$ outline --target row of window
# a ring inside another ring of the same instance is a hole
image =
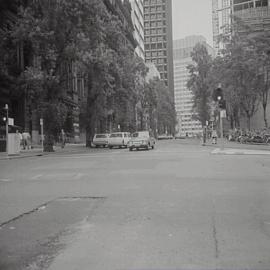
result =
[[[153,5],[160,4],[164,4],[165,2],[165,0],[144,0],[144,6]]]
[[[167,30],[166,32],[166,28],[155,28],[157,29],[153,29],[149,30],[149,29],[144,31],[144,32],[146,36],[149,35],[147,36],[152,35],[161,35],[166,34]]]
[[[144,14],[144,21],[154,20],[158,20],[166,18],[166,14],[164,13],[158,13],[156,14],[150,14],[152,15],[148,14]]]
[[[166,49],[167,46],[166,43],[152,43],[154,44],[149,45],[151,44],[145,44],[145,49],[147,52],[147,50]]]
[[[163,21],[159,20],[160,21],[156,21],[146,22],[144,23],[144,27],[147,28],[159,27],[166,26],[166,22],[164,19]]]
[[[157,37],[153,37],[149,38],[151,37],[146,37],[145,39],[145,43],[148,43],[153,42],[151,43],[156,42],[160,42],[168,40],[166,38],[166,36],[159,36]]]
[[[152,58],[151,61],[152,62],[156,64],[166,64],[167,63],[167,59],[161,58]],[[150,59],[149,57],[147,60]],[[147,55],[146,56],[147,58]]]
[[[153,57],[162,56],[166,56],[167,55],[166,51],[153,51],[149,52],[146,52],[146,57]]]
[[[161,11],[165,12],[165,6],[163,5],[155,5],[157,6],[145,7],[144,9],[144,13],[150,13],[163,12]]]

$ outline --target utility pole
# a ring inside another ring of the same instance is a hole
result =
[[[226,117],[226,100],[225,100],[223,95],[223,91],[221,87],[221,84],[219,84],[217,89],[215,89],[213,93],[213,97],[214,101],[216,101],[218,105],[219,111],[220,132],[221,146],[221,150],[225,149],[224,148],[223,128],[223,117]]]
[[[44,138],[43,123],[43,118],[40,119],[41,133],[41,141],[42,153],[44,150]]]
[[[223,130],[223,119],[222,121],[223,117],[223,112],[221,108],[220,110],[220,129],[221,137],[220,135],[221,141],[221,150],[224,150],[224,145]]]
[[[6,153],[8,157],[8,132],[9,134],[8,130],[9,118],[9,114],[8,110],[9,110],[8,104],[5,104],[6,116]]]

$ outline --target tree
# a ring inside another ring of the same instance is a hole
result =
[[[147,83],[145,83],[145,86],[142,99],[142,105],[144,113],[149,116],[149,126],[156,136],[159,134],[169,133],[170,134],[175,134],[176,114],[173,99],[169,91],[168,87],[166,87],[165,83],[158,78],[154,78]]]
[[[204,126],[207,120],[209,120],[210,116],[210,112],[211,90],[209,81],[208,77],[209,78],[212,62],[211,56],[208,53],[206,48],[203,44],[198,43],[195,46],[191,54],[192,59],[194,63],[190,65],[186,68],[189,70],[189,79],[187,83],[187,87],[193,92],[194,108],[193,106],[195,112],[194,117],[200,121]]]
[[[246,26],[241,23],[237,18],[233,25],[234,32],[230,38],[226,36],[222,39],[226,46],[222,53],[223,55],[223,67],[219,70],[223,72],[219,75],[222,77],[223,83],[228,91],[227,95],[229,104],[232,108],[233,115],[238,111],[234,110],[239,106],[241,111],[243,112],[247,119],[247,126],[250,130],[250,120],[257,111],[259,100],[259,91],[261,84],[258,61],[257,58],[256,51],[252,45],[251,41],[248,36]],[[245,31],[244,35],[242,30],[244,26]]]
[[[25,85],[32,109],[40,109],[40,113],[45,120],[47,114],[53,117],[59,117],[58,113],[51,115],[51,111],[61,111],[61,117],[54,122],[59,124],[56,129],[50,129],[51,125],[44,123],[46,138],[56,134],[64,124],[63,112],[68,110],[67,104],[72,100],[69,93],[73,74],[77,72],[81,72],[85,74],[91,79],[91,71],[96,70],[100,71],[103,67],[108,68],[106,57],[112,58],[110,54],[103,44],[105,31],[104,25],[109,23],[106,9],[103,2],[95,0],[53,1],[45,0],[47,1],[34,1],[25,7],[21,9],[18,22],[12,30],[12,34],[14,42],[21,43],[30,48],[32,61],[27,67],[21,78]],[[95,100],[95,96],[90,93],[88,98]],[[106,84],[110,78],[103,76]],[[90,86],[95,85],[95,82],[91,81]],[[99,73],[99,77],[105,74]],[[66,110],[59,109],[66,107]]]
[[[259,66],[260,86],[259,90],[260,92],[261,102],[263,109],[263,116],[266,129],[267,127],[268,129],[267,111],[267,107],[269,94],[270,84],[270,52],[269,48],[270,36],[268,32],[260,32],[258,33],[254,32],[256,33],[252,35],[249,40],[249,44],[255,51],[256,58],[257,62],[257,66]]]

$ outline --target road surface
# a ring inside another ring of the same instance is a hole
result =
[[[210,146],[203,147],[197,142],[186,140],[158,141],[155,150],[130,152],[126,149],[93,149],[82,153],[56,154],[40,157],[0,161],[0,270],[30,269],[70,270],[81,269],[101,270],[112,269],[138,270],[207,269],[247,269],[270,270],[270,155],[214,155],[210,153],[215,149]]]

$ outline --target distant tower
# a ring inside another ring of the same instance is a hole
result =
[[[189,73],[187,67],[188,65],[193,63],[190,54],[197,43],[201,43],[205,45],[207,49],[209,54],[213,56],[214,54],[213,48],[206,43],[206,39],[202,36],[189,36],[183,39],[174,40],[173,45],[174,69],[174,92],[175,108],[177,116],[176,134],[184,136],[187,134],[190,136],[194,136],[202,131],[202,126],[199,120],[193,120],[193,95],[192,91],[188,89],[186,85],[189,78]]]
[[[219,40],[219,36],[222,34],[226,34],[230,35],[231,18],[232,12],[232,0],[212,0],[212,15],[213,35],[213,46],[215,50],[215,53],[218,54],[219,50],[223,48],[223,44]]]
[[[137,43],[137,48],[136,46],[135,52],[137,55],[143,59],[144,59],[145,55],[144,54],[144,15],[143,0],[129,0],[132,9],[131,16],[134,28],[134,31],[133,36]]]
[[[161,78],[165,83],[168,87],[172,94],[174,90],[173,71],[173,63],[172,40],[172,0],[144,0],[144,31],[145,53],[145,57],[146,63],[151,62],[155,64],[160,74]]]
[[[269,8],[270,4],[270,0],[212,0],[212,13],[213,35],[213,41],[214,47],[216,54],[224,47],[223,43],[219,41],[219,35],[224,34],[229,36],[232,34],[231,30],[231,26],[233,18],[232,14],[240,18],[247,24],[252,27],[254,32],[265,31],[270,31],[270,12]]]

